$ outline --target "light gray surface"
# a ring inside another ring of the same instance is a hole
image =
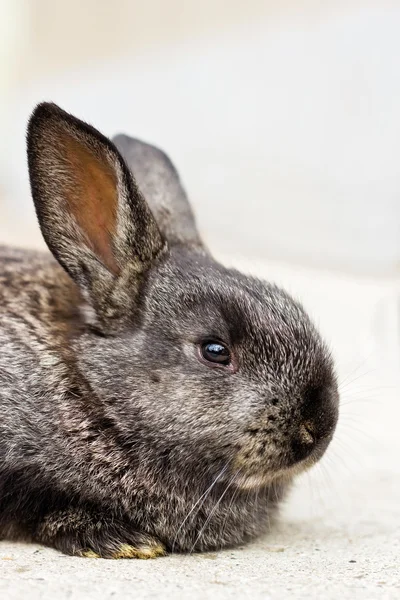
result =
[[[291,519],[264,539],[248,547],[212,554],[189,556],[174,556],[152,561],[113,561],[71,558],[40,547],[0,543],[0,596],[9,600],[28,598],[34,600],[56,598],[61,600],[73,598],[99,599],[126,596],[140,598],[162,597],[225,598],[400,598],[400,562],[399,493],[395,491],[388,475],[376,474],[374,481],[365,482],[365,487],[359,487],[357,495],[359,503],[346,513],[335,515],[332,507],[323,517]],[[372,493],[375,501],[368,507],[367,497]]]
[[[244,269],[284,284],[303,300],[331,344],[337,359],[342,402],[340,422],[336,437],[323,461],[310,472],[301,477],[282,511],[281,522],[267,537],[247,547],[207,555],[173,556],[152,561],[112,561],[71,558],[41,547],[0,542],[0,598],[9,600],[92,599],[111,599],[123,596],[135,598],[258,598],[391,599],[400,598],[400,403],[398,379],[399,344],[398,284],[396,280],[365,280],[265,263],[260,265],[244,265]]]

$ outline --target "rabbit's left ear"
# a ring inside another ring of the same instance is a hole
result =
[[[161,149],[126,135],[121,134],[114,137],[113,141],[123,157],[134,176],[150,207],[155,217],[160,230],[170,246],[178,245],[202,252],[206,252],[205,248],[198,232],[193,211],[177,171],[168,156]]]
[[[114,144],[92,127],[70,115],[53,104],[43,103],[36,108],[29,123],[28,132],[28,158],[32,193],[42,233],[50,249],[59,262],[76,282],[87,294],[95,306],[104,305],[106,300],[118,286],[116,282],[129,276],[130,292],[133,296],[142,276],[166,249],[166,244],[155,220],[132,175]]]

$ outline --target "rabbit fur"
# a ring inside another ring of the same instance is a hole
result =
[[[311,466],[321,457],[332,438],[338,416],[338,393],[331,354],[301,305],[279,288],[216,263],[201,241],[187,197],[175,168],[165,154],[154,147],[121,134],[112,141],[50,102],[36,107],[28,126],[28,158],[32,195],[42,232],[51,253],[0,248],[0,537],[36,541],[72,555],[111,558],[149,558],[176,551],[183,552],[214,550],[241,544],[265,532],[296,474]],[[217,340],[230,349],[230,365],[208,363],[200,353],[206,340]]]

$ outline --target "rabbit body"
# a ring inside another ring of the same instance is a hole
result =
[[[167,157],[157,149],[122,135],[112,143],[92,128],[53,105],[43,104],[35,110],[28,131],[28,154],[33,197],[43,234],[52,254],[0,248],[0,537],[37,541],[73,555],[113,558],[150,558],[172,551],[213,550],[242,543],[266,531],[295,474],[311,466],[324,452],[333,435],[338,415],[338,398],[335,375],[329,352],[302,307],[281,289],[217,264],[203,245],[177,173]]]

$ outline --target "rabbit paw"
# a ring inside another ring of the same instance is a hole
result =
[[[126,523],[114,520],[109,520],[106,516],[87,512],[82,509],[70,509],[47,515],[39,527],[35,536],[35,541],[51,546],[69,555],[90,558],[125,559],[145,559],[154,558],[165,555],[165,547],[156,539],[149,535],[134,530]]]
[[[156,543],[136,546],[128,544],[121,544],[116,551],[111,553],[107,552],[103,555],[98,553],[90,549],[83,550],[78,554],[82,557],[89,558],[100,558],[123,559],[150,559],[159,557],[165,555],[165,549],[162,545],[155,542]]]
[[[118,550],[118,551],[113,554],[112,558],[117,559],[136,558],[141,559],[145,559],[156,558],[165,555],[165,551],[164,547],[160,544],[155,543],[151,545],[145,545],[137,547],[127,544],[122,544]]]

